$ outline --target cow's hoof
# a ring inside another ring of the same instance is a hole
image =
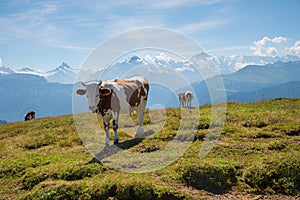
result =
[[[135,137],[137,137],[141,136],[144,132],[144,130],[142,126],[139,126],[136,132]]]
[[[114,140],[114,144],[119,144],[119,140]]]

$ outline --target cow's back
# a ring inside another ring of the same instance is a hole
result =
[[[139,106],[141,102],[141,100],[145,100],[146,101],[148,97],[149,88],[149,84],[147,80],[143,78],[137,77],[139,78],[134,78],[122,80],[115,79],[115,80],[106,81],[102,82],[102,87],[111,89],[113,91],[114,95],[113,95],[111,100],[116,103],[114,104],[120,104],[118,105],[111,105],[113,106],[113,110],[119,112],[130,112]],[[117,109],[119,108],[120,110]]]

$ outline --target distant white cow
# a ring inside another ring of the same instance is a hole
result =
[[[186,107],[186,97],[184,92],[180,92],[182,93],[178,93],[179,103],[179,107]]]
[[[104,127],[106,134],[105,144],[109,145],[109,121],[113,118],[114,142],[116,145],[119,141],[119,139],[117,131],[118,127],[118,120],[120,112],[125,112],[130,113],[136,110],[138,117],[138,128],[136,132],[136,136],[139,136],[143,131],[143,124],[144,112],[148,96],[149,89],[149,85],[147,80],[138,76],[133,78],[124,80],[112,80],[100,82],[82,83],[85,89],[77,89],[76,92],[79,95],[86,95],[88,99],[88,107],[91,111],[100,115],[103,121]]]
[[[178,93],[179,103],[179,107],[186,107],[191,108],[191,103],[193,99],[193,97],[194,97],[192,92],[189,90],[185,92]]]
[[[185,92],[186,106],[189,108],[193,107],[191,105],[191,103],[192,102],[194,95],[193,97],[193,93],[189,90]]]

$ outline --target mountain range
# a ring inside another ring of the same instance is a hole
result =
[[[155,65],[157,70],[161,73],[170,73],[170,71],[174,71],[182,75],[190,81],[188,82],[198,82],[209,77],[203,77],[195,72],[193,64],[196,63],[205,63],[213,66],[221,74],[230,74],[250,65],[264,65],[279,62],[300,61],[300,57],[292,55],[278,56],[237,56],[237,55],[228,57],[219,55],[212,55],[202,52],[192,57],[189,61],[171,58],[170,56],[163,54],[164,53],[152,57],[148,55],[143,57],[133,56],[124,61],[115,63],[108,68],[102,69],[94,69],[90,71],[75,69],[64,63],[52,70],[44,72],[33,70],[29,68],[25,68],[18,70],[3,66],[0,66],[0,74],[30,74],[44,77],[49,82],[54,82],[66,84],[74,84],[79,73],[83,74],[84,79],[89,80],[93,80],[101,78],[105,80],[119,78],[121,78],[134,68],[137,67],[147,65]],[[205,71],[203,68],[199,70]]]
[[[300,90],[296,90],[300,85],[300,61],[295,61],[283,62],[279,61],[273,64],[261,65],[250,65],[245,67],[234,73],[230,74],[222,75],[221,77],[224,84],[225,92],[228,101],[245,102],[257,101],[265,99],[279,98],[281,97],[300,98]],[[192,86],[196,93],[200,104],[211,103],[210,99],[212,95],[210,93],[215,91],[209,91],[207,87],[207,83],[211,83],[213,89],[219,90],[215,86],[214,88],[213,84],[216,80],[216,76],[206,80],[198,83],[193,83]]]
[[[76,77],[79,70],[71,68],[68,64],[64,63],[61,64],[61,65],[54,69],[46,72],[44,72],[33,70],[29,68],[23,68],[19,70],[12,69],[4,66],[0,67],[0,74],[22,74],[35,75],[43,77],[49,82],[55,82],[59,83],[68,84],[74,83]]]
[[[139,74],[143,75],[149,79],[151,85],[149,96],[149,100],[147,104],[149,108],[160,106],[161,107],[178,107],[177,93],[181,92],[187,89],[193,90],[199,102],[193,101],[193,106],[217,102],[218,100],[211,102],[211,92],[215,92],[219,90],[214,84],[218,78],[212,75],[204,77],[196,73],[193,68],[193,63],[185,61],[176,61],[165,55],[161,54],[152,58],[148,56],[141,58],[137,56],[133,56],[126,60],[121,62],[117,62],[110,67],[104,70],[96,70],[92,72],[74,69],[64,63],[55,69],[44,73],[26,68],[20,70],[16,70],[2,66],[0,69],[0,120],[4,120],[9,122],[23,120],[24,114],[30,110],[35,110],[38,118],[43,117],[73,113],[72,105],[80,107],[79,112],[88,112],[86,98],[80,97],[78,104],[74,104],[74,89],[82,86],[79,81],[74,84],[74,80],[98,80],[100,76],[102,80],[118,78]],[[235,59],[228,60],[229,58],[213,56],[201,53],[190,59],[194,62],[220,62],[214,66],[221,69],[222,65],[226,66],[220,76],[223,80],[227,101],[246,102],[285,97],[300,98],[300,61],[296,61],[298,57],[289,56],[272,59],[277,61],[261,65],[248,65],[240,69],[238,67],[240,63],[252,60],[258,62],[266,62],[268,58],[250,57],[245,57],[239,60],[235,56]],[[208,84],[212,87],[211,91],[207,89]],[[287,57],[292,60],[286,61]],[[232,73],[228,73],[231,69]]]

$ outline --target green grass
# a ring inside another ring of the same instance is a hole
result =
[[[214,131],[219,125],[210,125],[211,112],[211,104],[187,111],[193,114],[199,114],[199,120],[195,117],[192,127],[181,127],[180,123],[183,118],[179,109],[171,109],[151,111],[147,110],[144,123],[149,137],[138,139],[133,138],[137,120],[135,114],[130,117],[126,116],[120,120],[120,149],[109,147],[112,151],[106,154],[102,151],[98,156],[103,158],[103,162],[97,162],[85,147],[77,133],[74,120],[72,115],[44,118],[31,121],[6,124],[0,126],[0,199],[150,199],[212,199],[217,195],[226,193],[251,194],[266,194],[287,195],[295,197],[300,196],[300,99],[278,99],[274,100],[247,104],[231,103],[227,104],[226,120],[219,139],[214,145],[213,149],[203,158],[199,159],[199,151],[205,141],[216,138]],[[144,165],[148,162],[159,163],[162,150],[169,148],[166,156],[174,156],[181,143],[170,144],[171,140],[176,140],[176,135],[181,128],[185,131],[177,140],[183,137],[192,142],[183,154],[163,168],[145,173],[129,173],[137,167]],[[89,147],[103,147],[100,135],[95,134],[80,136],[88,141],[85,145]],[[150,159],[145,161],[131,158],[125,155],[136,155]],[[111,166],[123,167],[127,167],[129,172],[122,172],[117,170]],[[93,126],[85,127],[88,132],[93,130]],[[102,122],[95,125],[101,128]],[[192,138],[189,131],[196,135]]]

